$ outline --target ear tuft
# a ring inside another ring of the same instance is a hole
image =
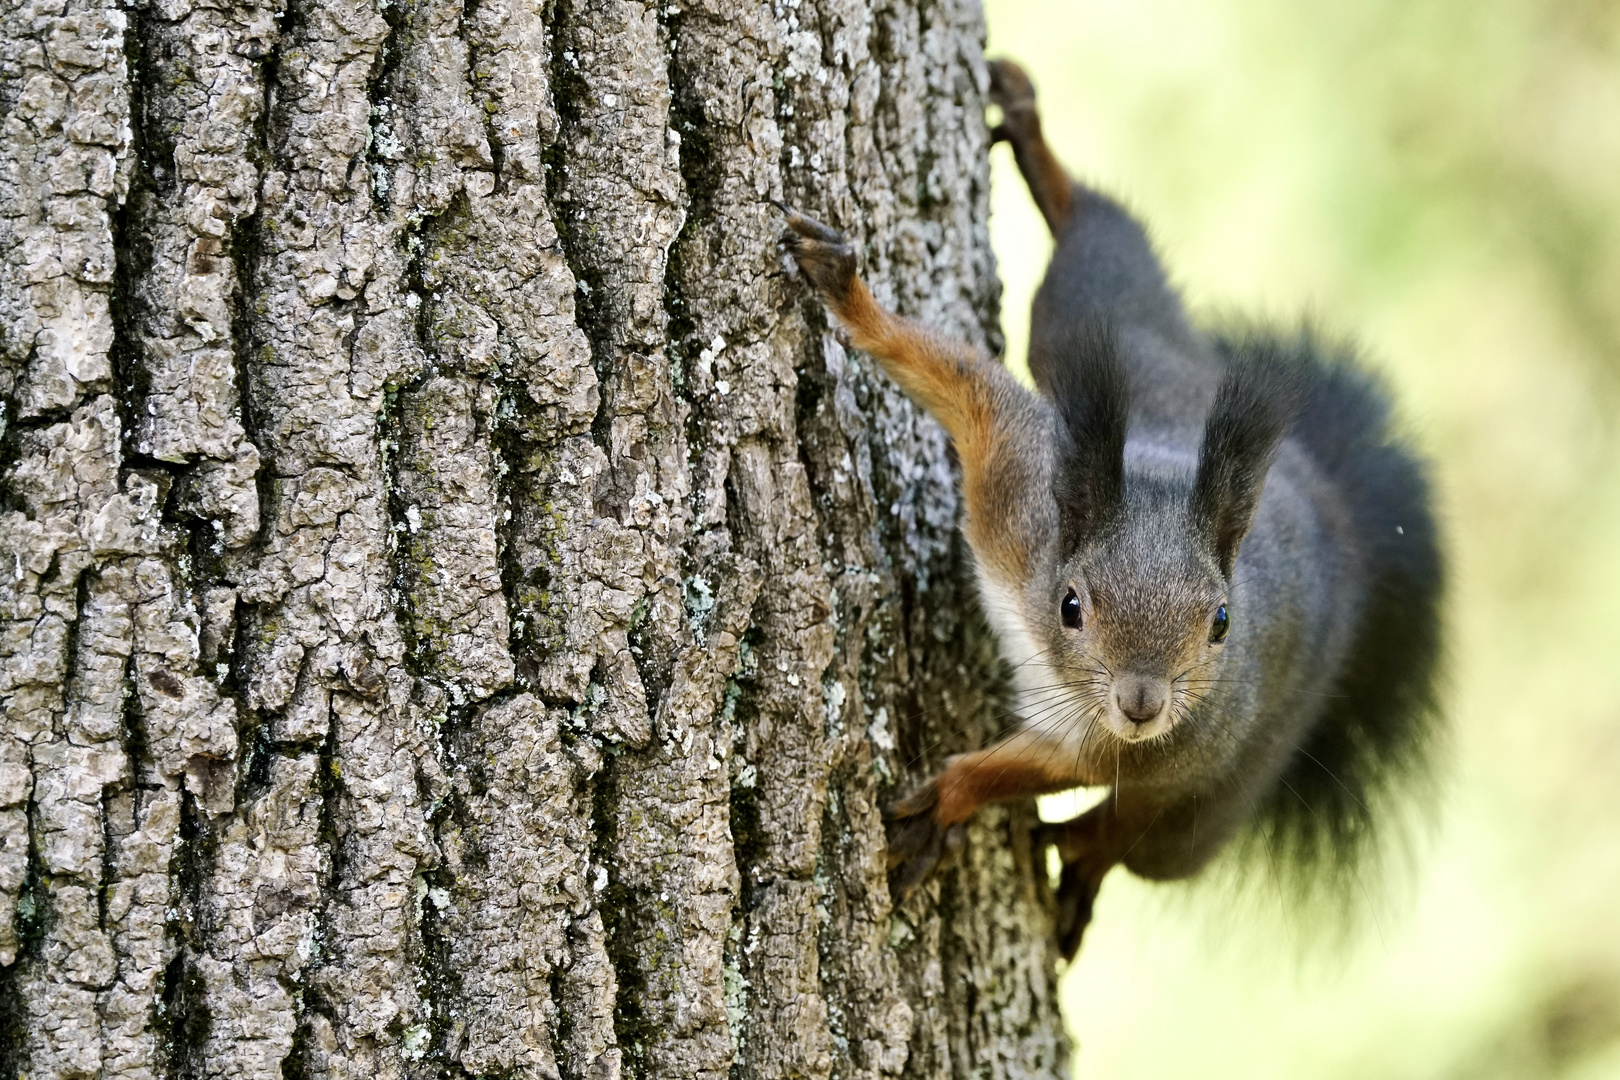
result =
[[[1232,361],[1223,378],[1206,422],[1190,509],[1194,525],[1212,545],[1223,573],[1230,579],[1240,545],[1248,532],[1261,497],[1266,475],[1281,441],[1300,409],[1304,391],[1302,374],[1275,349],[1256,349]]]
[[[1052,341],[1043,341],[1032,348],[1031,365],[1050,373],[1050,394],[1058,414],[1056,467],[1052,487],[1058,507],[1061,551],[1071,554],[1085,538],[1121,509],[1124,495],[1124,453],[1129,413],[1129,388],[1112,330],[1105,325],[1091,323]]]

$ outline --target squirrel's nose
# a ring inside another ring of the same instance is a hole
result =
[[[1162,711],[1168,696],[1168,684],[1163,680],[1145,676],[1126,674],[1115,681],[1115,699],[1122,713],[1130,720],[1139,724],[1146,723],[1156,718]]]

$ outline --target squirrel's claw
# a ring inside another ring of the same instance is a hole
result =
[[[895,802],[886,813],[886,817],[894,819],[905,818],[913,818],[931,811],[938,804],[938,794],[937,781],[930,781],[908,795]]]
[[[889,882],[892,901],[897,905],[904,902],[916,886],[929,876],[944,856],[944,833],[929,818],[916,818],[905,821],[891,844],[889,856]]]
[[[892,902],[898,905],[942,863],[947,861],[963,848],[966,841],[966,828],[961,823],[942,829],[928,817],[905,819],[895,833],[890,848],[889,886]],[[905,848],[905,854],[900,854],[900,848]]]
[[[930,816],[924,815],[886,818],[885,825],[887,844],[887,868],[892,871],[906,862],[924,854],[936,841],[940,829]]]
[[[838,231],[780,201],[772,200],[773,205],[787,218],[787,224],[792,234],[784,238],[784,242],[791,244],[801,238],[838,246],[844,243],[844,238]]]
[[[780,202],[775,202],[786,217],[788,230],[781,239],[781,245],[792,257],[800,272],[824,298],[835,304],[846,296],[856,279],[856,262],[854,249],[838,231]]]
[[[934,782],[930,782],[885,809],[883,814],[888,846],[888,869],[893,870],[909,860],[923,856],[936,841],[939,828],[929,813],[938,800]]]
[[[943,861],[960,850],[965,843],[966,831],[962,823],[942,828],[933,818],[931,812],[937,800],[936,785],[929,783],[893,805],[884,814],[887,838],[890,893],[894,903],[899,904]]]

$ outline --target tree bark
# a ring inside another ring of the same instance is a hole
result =
[[[994,344],[997,288],[988,239],[982,24],[973,0],[669,0],[144,0],[5,0],[0,58],[0,392],[5,400],[0,517],[0,1076],[54,1077],[1045,1077],[1065,1070],[1042,869],[1031,860],[1028,807],[982,814],[958,863],[892,911],[879,806],[942,759],[995,734],[1002,676],[973,594],[945,438],[863,356],[847,354],[775,250],[781,197],[850,230],[881,298],[945,331]]]

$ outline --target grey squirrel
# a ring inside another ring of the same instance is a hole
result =
[[[1033,306],[1029,367],[1039,393],[1032,393],[991,357],[882,309],[857,274],[855,251],[837,232],[789,208],[785,248],[849,336],[945,427],[960,457],[964,520],[985,611],[1011,670],[1020,724],[990,748],[949,757],[940,773],[889,809],[891,890],[902,896],[928,874],[979,806],[1085,785],[1112,785],[1110,796],[1071,821],[1047,826],[1039,839],[1061,855],[1057,934],[1065,956],[1076,951],[1103,876],[1117,864],[1156,881],[1191,877],[1246,827],[1259,833],[1272,856],[1328,869],[1354,862],[1402,782],[1422,774],[1434,724],[1442,566],[1424,466],[1391,432],[1389,397],[1375,378],[1306,332],[1209,334],[1191,324],[1139,225],[1112,200],[1068,178],[1043,139],[1031,81],[1015,63],[991,63],[991,98],[1004,115],[992,138],[1007,141],[1057,246]]]

